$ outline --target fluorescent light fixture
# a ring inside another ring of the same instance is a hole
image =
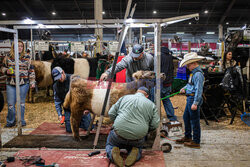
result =
[[[157,11],[155,10],[154,9],[153,14],[157,14]]]
[[[193,23],[189,22],[189,26],[190,25]]]
[[[2,13],[2,16],[6,16],[6,13]]]
[[[176,34],[185,34],[185,32],[176,32]]]
[[[215,34],[215,32],[206,32],[206,34]]]
[[[125,22],[128,23],[133,23],[135,21],[131,18],[128,19],[127,18]]]
[[[228,23],[230,22],[226,22],[226,25],[230,24]]]
[[[52,15],[56,15],[56,12],[52,12]]]
[[[39,28],[44,27],[46,27],[42,24],[38,24],[38,26]]]
[[[105,11],[103,11],[102,13],[104,16],[105,12]]]
[[[208,12],[208,10],[205,10],[204,13],[207,14]]]
[[[147,32],[147,34],[154,34],[154,32]]]
[[[27,18],[22,21],[26,24],[32,24],[36,23],[32,20],[28,18]]]

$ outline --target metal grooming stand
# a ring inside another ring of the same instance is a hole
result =
[[[20,102],[20,94],[19,75],[19,62],[18,45],[18,31],[15,29],[10,29],[2,27],[0,27],[0,31],[4,32],[13,33],[14,37],[14,42],[15,58],[15,65],[16,85],[16,91],[17,107],[17,117],[18,131],[18,135],[22,135],[21,121]],[[1,125],[0,128],[0,148],[2,147],[1,132]]]

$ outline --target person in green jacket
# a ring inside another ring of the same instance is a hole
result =
[[[108,113],[109,117],[110,117],[111,121],[114,121],[113,128],[110,132],[107,140],[106,147],[107,157],[118,166],[124,166],[123,158],[120,155],[120,149],[126,149],[129,154],[125,161],[125,166],[130,166],[132,165],[141,158],[142,148],[145,141],[144,137],[146,136],[148,132],[155,130],[158,126],[160,121],[158,111],[154,103],[148,99],[149,94],[149,90],[145,87],[140,87],[135,94],[130,95],[126,95],[120,98],[111,108]]]

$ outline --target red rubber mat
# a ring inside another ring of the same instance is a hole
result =
[[[43,159],[45,160],[45,165],[50,165],[54,163],[59,164],[60,167],[78,167],[82,166],[87,167],[115,167],[115,165],[111,163],[110,162],[106,157],[106,155],[105,151],[101,151],[101,153],[97,155],[90,157],[87,154],[93,151],[91,150],[87,151],[87,150],[82,151],[68,150],[22,150],[18,152],[17,151],[16,156],[20,158],[26,158],[29,156],[39,156]],[[159,151],[143,151],[142,155],[143,155],[141,160],[135,163],[134,167],[153,167],[151,166],[160,167],[165,167],[165,163],[163,155],[163,152]],[[9,167],[19,167],[24,166],[23,161],[22,161],[17,158],[14,162],[7,163],[5,164]],[[30,166],[34,166],[36,165],[32,165]]]
[[[72,135],[71,133],[67,133],[65,128],[63,125],[63,127],[57,123],[51,123],[45,122],[42,124],[30,133],[30,134],[35,135],[35,134],[40,135]],[[100,133],[101,134],[109,134],[109,132],[111,128],[111,126],[102,126]],[[85,135],[86,133],[86,131],[85,131],[80,128],[80,135]],[[97,130],[93,130],[89,133],[95,133],[96,131]]]

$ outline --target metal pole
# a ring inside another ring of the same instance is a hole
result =
[[[30,29],[30,36],[31,42],[30,40],[31,44],[31,52],[30,50],[31,55],[31,59],[34,60],[36,59],[34,59],[33,48],[33,43],[32,45],[33,41],[33,29]]]
[[[18,135],[22,135],[22,129],[21,125],[22,127],[21,121],[20,100],[20,93],[19,76],[19,61],[18,44],[18,32],[17,29],[15,34],[14,32],[14,43],[15,59],[15,68],[16,84],[16,93],[17,105],[16,110],[17,108],[17,117],[18,131]]]
[[[96,133],[96,135],[94,141],[93,148],[95,149],[96,146],[98,142],[100,131],[104,116],[109,95],[111,87],[115,69],[118,58],[121,48],[123,42],[127,33],[128,27],[129,26],[124,24],[119,38],[119,41],[116,53],[115,58],[112,65],[111,74],[110,81],[109,79],[107,90],[106,92],[104,101],[101,114],[99,120],[98,127]],[[126,12],[124,18],[125,19],[127,18],[130,10],[130,5],[131,7],[132,0],[129,0],[127,5]]]
[[[219,40],[222,41],[223,39],[223,27],[220,23],[218,27],[219,29]]]
[[[161,119],[161,109],[160,92],[161,84],[160,80],[161,62],[161,47],[160,49],[161,41],[161,28],[160,23],[156,23],[158,24],[155,24],[154,33],[154,43],[155,45],[154,50],[155,48],[154,54],[155,52],[154,59],[154,70],[156,73],[156,81],[155,94],[155,98],[156,106],[158,110],[158,113]],[[160,150],[160,132],[161,124],[160,124],[156,131],[156,137],[153,144],[152,149],[155,150]]]

